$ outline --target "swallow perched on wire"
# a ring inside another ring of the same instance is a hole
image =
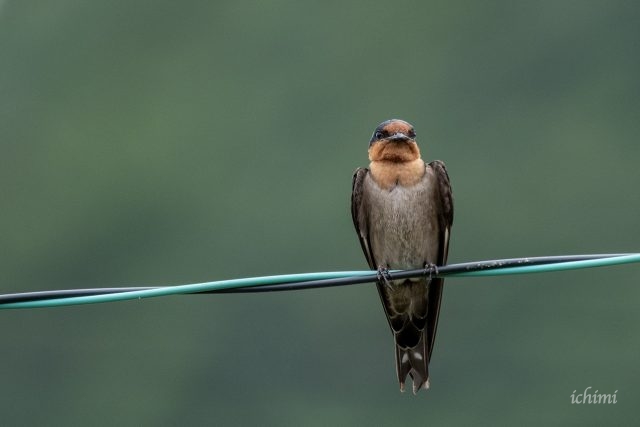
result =
[[[352,217],[361,246],[370,268],[378,271],[377,289],[395,340],[396,369],[401,391],[403,391],[407,374],[412,378],[414,395],[422,387],[428,389],[430,385],[428,367],[435,339],[444,279],[434,277],[438,267],[447,263],[449,237],[453,219],[453,199],[448,175],[443,162],[437,160],[426,164],[422,159],[415,139],[416,135],[412,125],[402,120],[393,119],[382,122],[375,130],[369,144],[369,168],[359,168],[354,172],[351,203]],[[425,268],[425,276],[414,279],[390,280],[388,269],[410,269]]]

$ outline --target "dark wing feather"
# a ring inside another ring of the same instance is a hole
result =
[[[436,201],[439,207],[438,224],[438,236],[440,242],[437,265],[441,266],[447,264],[450,231],[453,223],[453,203],[452,192],[448,174],[443,162],[436,160],[427,165],[433,170],[435,177],[435,183],[439,200]],[[429,360],[433,350],[436,333],[443,288],[444,279],[438,278],[431,281],[429,288],[427,317],[427,334],[429,341]]]
[[[363,191],[364,180],[369,171],[367,168],[357,168],[353,176],[351,204],[351,210],[353,222],[364,254],[371,269],[377,269],[377,265],[371,251],[368,226],[368,216],[366,211],[363,207],[364,192]]]
[[[357,168],[353,176],[351,204],[352,219],[364,254],[369,266],[373,270],[378,270],[378,265],[372,252],[370,240],[368,211],[363,208],[365,196],[363,189],[365,178],[370,170],[366,168]],[[378,293],[385,311],[387,320],[392,331],[398,330],[399,326],[395,328],[389,315],[390,311],[390,303],[382,284],[378,281],[377,285]]]

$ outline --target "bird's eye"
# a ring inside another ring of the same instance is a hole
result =
[[[416,134],[414,130],[415,129],[411,129],[408,133],[408,136],[411,138],[415,138]]]
[[[374,135],[375,139],[378,140],[383,138],[383,133],[380,131],[376,131]]]

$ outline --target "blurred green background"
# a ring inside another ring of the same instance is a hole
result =
[[[446,161],[457,202],[449,262],[522,256],[639,251],[640,5],[632,1],[473,2],[469,1],[322,2],[14,1],[0,3],[0,289],[3,293],[81,287],[167,285],[270,274],[367,268],[351,223],[349,203],[352,170],[367,163],[367,141],[379,121],[398,116],[415,124],[424,158]],[[4,425],[429,425],[540,425],[637,424],[640,419],[640,267],[635,265],[550,274],[448,280],[432,366],[432,390],[417,396],[399,393],[395,376],[392,339],[373,285],[261,295],[185,296],[86,306],[1,312],[0,409]],[[617,395],[617,405],[571,405],[570,394],[588,387]]]

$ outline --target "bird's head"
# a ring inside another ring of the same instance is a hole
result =
[[[375,130],[369,144],[369,158],[371,162],[380,161],[385,161],[401,163],[413,161],[420,158],[420,152],[415,139],[416,134],[412,125],[405,121],[397,119],[393,119],[382,122]]]

